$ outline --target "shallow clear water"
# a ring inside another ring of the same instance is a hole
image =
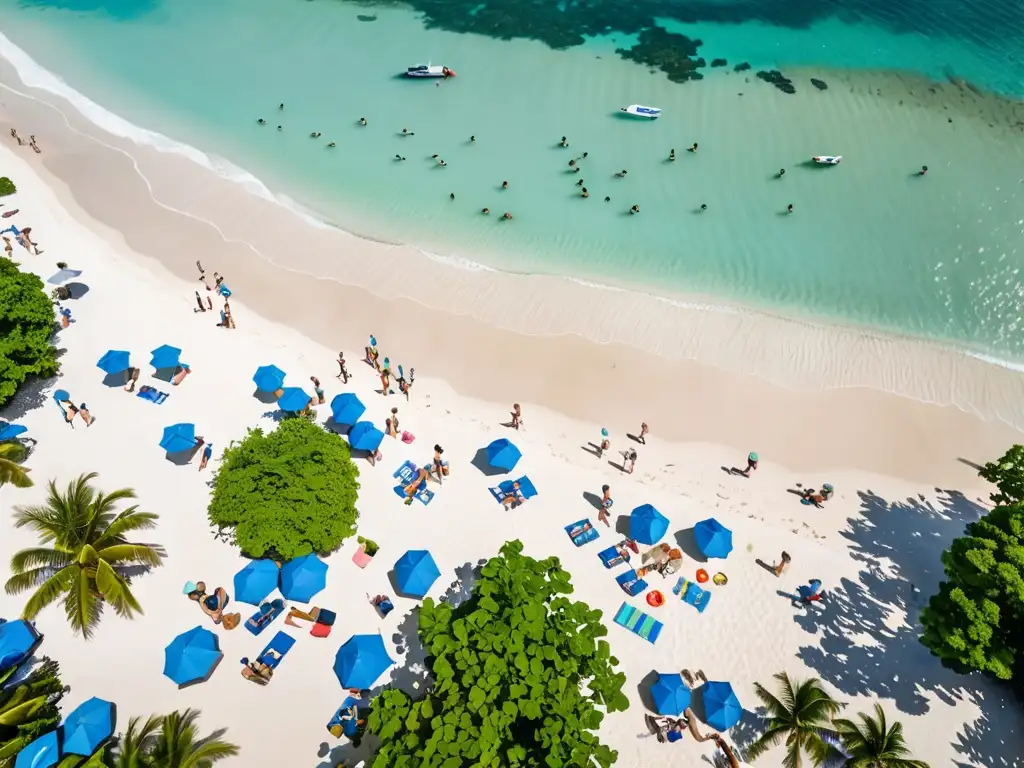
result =
[[[1024,258],[1024,134],[1012,126],[975,118],[952,87],[933,95],[920,83],[855,72],[819,93],[803,74],[794,76],[799,94],[790,97],[732,66],[746,60],[755,68],[819,66],[833,70],[904,69],[940,79],[950,73],[1003,93],[1022,93],[1023,32],[1014,12],[957,3],[903,8],[896,17],[862,4],[810,12],[802,5],[716,3],[643,5],[643,13],[664,12],[663,27],[704,41],[699,55],[730,61],[700,82],[677,84],[615,54],[638,38],[612,30],[562,51],[527,38],[510,41],[425,28],[423,18],[406,10],[324,2],[213,0],[200,4],[87,0],[0,3],[3,34],[79,91],[133,122],[224,157],[347,229],[517,271],[558,273],[674,294],[710,295],[757,306],[953,340],[1005,358],[1024,359],[1024,340],[1017,326],[1023,292],[1017,275]],[[460,76],[441,85],[396,77],[407,65],[430,59],[453,66]],[[665,116],[654,124],[621,118],[618,107],[635,102],[661,106]],[[807,167],[816,153],[844,154],[839,168]],[[567,164],[587,150],[579,176]],[[462,24],[450,8],[440,26]],[[910,107],[920,98],[936,104],[929,110]],[[932,170],[924,179],[912,175],[925,162]],[[582,178],[591,196],[583,200],[576,182]],[[437,152],[449,165],[440,168],[430,157]],[[697,140],[699,153],[683,151]]]

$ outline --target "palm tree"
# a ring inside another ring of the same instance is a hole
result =
[[[23,611],[23,618],[33,619],[42,609],[62,597],[65,610],[71,627],[88,639],[100,619],[103,603],[108,603],[119,616],[130,618],[142,610],[130,587],[131,574],[140,567],[146,569],[160,565],[165,555],[163,548],[156,545],[128,542],[126,534],[155,527],[158,515],[139,511],[134,505],[118,513],[114,510],[119,502],[136,497],[133,490],[125,487],[107,495],[90,487],[97,473],[90,473],[70,482],[65,493],[59,493],[53,480],[48,483],[48,498],[43,506],[15,507],[15,527],[30,527],[38,533],[42,546],[21,550],[12,557],[11,568],[14,574],[4,586],[9,595],[33,590]]]
[[[183,712],[176,711],[164,716],[151,716],[140,726],[140,718],[132,718],[127,731],[117,745],[113,762],[114,768],[208,768],[221,759],[237,755],[240,747],[215,737],[198,738],[197,723],[200,714],[198,710],[187,709]]]
[[[24,458],[26,453],[24,446],[16,442],[5,442],[0,444],[0,486],[10,484],[20,488],[30,487],[34,484],[28,476],[29,469],[19,465]]]
[[[812,765],[818,765],[838,753],[833,743],[838,735],[832,724],[832,719],[840,710],[842,705],[834,700],[823,690],[819,679],[815,678],[794,683],[785,672],[774,675],[780,686],[780,695],[777,696],[756,682],[755,691],[767,711],[767,729],[747,750],[747,760],[754,760],[773,747],[785,742],[787,753],[783,761],[784,768],[801,768],[804,764],[804,754],[808,756]]]
[[[898,722],[888,725],[885,713],[879,703],[874,704],[874,716],[866,713],[858,713],[858,722],[844,719],[836,720],[835,724],[848,757],[843,768],[929,768],[927,763],[912,758],[903,736],[902,724]]]
[[[45,656],[21,683],[9,685],[0,692],[0,767],[13,766],[18,752],[36,738],[58,727],[61,715],[57,705],[63,694],[64,688],[59,676],[59,665]]]
[[[162,719],[158,716],[151,716],[140,726],[141,718],[135,717],[130,719],[127,731],[119,737],[114,753],[112,764],[113,768],[150,768],[151,764],[148,758]]]

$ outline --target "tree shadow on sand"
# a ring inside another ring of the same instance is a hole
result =
[[[902,713],[921,716],[929,710],[928,692],[949,705],[968,699],[992,711],[1004,692],[999,685],[977,674],[964,676],[947,669],[920,642],[919,612],[944,578],[940,555],[955,538],[963,534],[966,524],[980,518],[988,509],[957,491],[937,489],[937,503],[921,497],[889,502],[869,490],[860,493],[861,513],[849,520],[849,529],[840,534],[849,542],[851,557],[863,564],[857,580],[843,579],[839,585],[825,585],[828,592],[819,612],[797,612],[793,619],[817,640],[800,648],[797,655],[824,680],[846,695],[891,698]],[[1009,745],[989,736],[980,739],[978,732],[986,730],[986,714],[962,733],[953,734],[953,746],[973,763],[986,766],[1019,766],[1020,745]]]

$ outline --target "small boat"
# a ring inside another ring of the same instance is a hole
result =
[[[634,104],[620,109],[620,111],[632,116],[648,119],[657,119],[660,115],[662,110],[659,108],[643,106],[643,105]]]
[[[837,165],[842,161],[842,156],[831,156],[823,155],[821,156],[814,156],[813,161],[818,164],[827,165]]]
[[[443,78],[454,77],[457,73],[445,66],[427,64],[425,65],[421,64],[413,66],[407,68],[404,76],[416,78]]]

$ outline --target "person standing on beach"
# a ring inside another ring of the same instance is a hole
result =
[[[212,443],[206,443],[203,449],[201,460],[198,469],[200,472],[204,470],[212,456],[213,448]]]
[[[782,551],[778,564],[773,564],[773,570],[776,577],[780,577],[785,569],[791,561],[791,556],[786,551]]]
[[[314,391],[318,404],[325,404],[325,394],[318,378],[311,375],[310,379],[314,386]]]
[[[337,362],[339,366],[339,373],[337,377],[342,379],[343,383],[347,384],[349,376],[343,351],[339,351]]]
[[[638,440],[641,444],[646,444],[646,436],[649,432],[649,428],[647,422],[642,422],[640,430]]]
[[[447,472],[447,464],[442,458],[444,451],[440,444],[435,444],[432,462],[432,467],[438,483],[443,486],[443,477]]]
[[[89,411],[87,407],[86,403],[83,402],[79,407],[78,412],[81,417],[85,422],[87,426],[91,426],[94,420]]]
[[[746,477],[749,477],[751,472],[757,469],[759,458],[757,452],[750,452],[748,456],[746,469],[740,471],[740,473]]]
[[[514,402],[511,414],[512,419],[510,425],[513,429],[519,430],[521,423],[521,418],[522,416],[520,404]]]
[[[389,372],[385,369],[381,371],[380,378],[382,385],[382,394],[388,397],[390,384],[389,379]]]
[[[124,389],[129,392],[134,392],[140,373],[140,369],[133,367],[128,369],[129,379]]]
[[[634,469],[636,460],[638,455],[636,450],[633,448],[629,448],[623,452],[623,461],[622,470],[632,475]]]
[[[606,428],[601,428],[601,441],[597,453],[597,457],[601,458],[604,452],[610,449],[610,445],[609,434]]]
[[[602,486],[602,496],[600,508],[598,515],[599,521],[610,527],[609,518],[610,509],[613,505],[613,501],[610,494],[610,486],[606,484]]]

